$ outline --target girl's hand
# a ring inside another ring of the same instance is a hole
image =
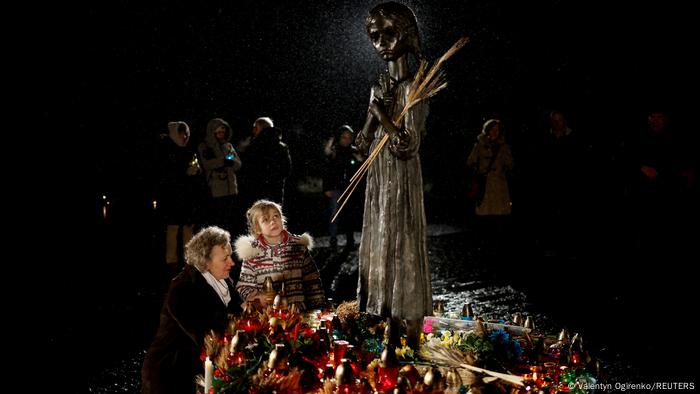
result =
[[[265,298],[262,293],[256,290],[248,295],[248,297],[246,301],[250,301],[254,303],[257,307],[263,307],[267,306],[267,303]]]

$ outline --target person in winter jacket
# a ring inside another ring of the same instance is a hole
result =
[[[198,149],[201,162],[204,169],[204,175],[212,198],[207,222],[232,231],[241,227],[236,225],[236,214],[239,203],[238,198],[238,185],[236,173],[242,167],[242,161],[230,141],[233,133],[228,123],[221,118],[213,118],[208,123],[204,141],[200,144]]]
[[[239,237],[235,242],[235,252],[242,262],[239,280],[236,287],[244,301],[258,302],[264,306],[269,303],[261,290],[267,277],[271,278],[275,290],[279,292],[283,286],[289,305],[295,304],[300,311],[323,308],[327,303],[319,271],[310,253],[313,246],[313,240],[309,234],[296,235],[288,232],[286,228],[286,220],[279,204],[268,200],[257,200],[246,213],[250,234]]]
[[[171,272],[176,271],[181,260],[178,254],[178,234],[181,234],[182,243],[183,247],[192,237],[196,213],[200,201],[199,194],[201,178],[201,170],[195,152],[188,143],[190,139],[190,130],[188,124],[182,121],[168,122],[168,134],[161,134],[156,157],[157,181],[156,200],[166,228],[165,260]]]
[[[246,164],[242,172],[242,185],[244,198],[247,206],[260,199],[267,199],[283,205],[286,179],[290,176],[292,164],[288,146],[281,139],[282,130],[272,126],[272,120],[266,117],[255,120],[251,141],[242,157]]]
[[[240,314],[242,302],[231,281],[229,274],[233,265],[230,233],[218,227],[207,227],[198,232],[186,245],[185,256],[187,264],[171,283],[161,311],[159,328],[145,358],[142,370],[142,393],[147,394],[191,394],[196,392],[195,376],[203,373],[203,364],[200,357],[206,335],[211,331],[223,335],[228,323],[228,314]]]
[[[347,241],[344,251],[350,251],[354,246],[353,216],[357,210],[357,199],[351,199],[343,214],[337,217],[335,221],[331,221],[339,207],[338,200],[342,193],[361,164],[363,159],[358,150],[352,143],[355,134],[349,125],[342,125],[338,131],[337,135],[329,139],[324,149],[326,160],[325,170],[323,174],[323,185],[324,195],[328,200],[329,227],[330,245],[333,250],[337,245],[338,226],[345,233]],[[357,196],[363,195],[358,191]]]

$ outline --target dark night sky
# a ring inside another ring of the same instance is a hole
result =
[[[35,82],[50,90],[48,116],[68,114],[71,141],[77,139],[98,147],[94,167],[101,176],[94,193],[126,187],[139,177],[155,135],[163,131],[168,120],[185,119],[197,133],[204,130],[207,120],[218,115],[229,121],[238,133],[246,133],[255,117],[268,114],[286,131],[300,126],[311,135],[320,136],[346,122],[360,129],[366,112],[369,88],[383,64],[373,52],[364,31],[364,17],[375,1],[315,1],[282,3],[244,0],[203,4],[123,1],[86,8],[48,10],[37,17],[37,25],[48,30],[39,44],[51,58],[51,68],[61,74],[42,73]],[[423,154],[426,164],[436,157],[465,157],[483,120],[494,116],[504,119],[512,137],[524,138],[541,124],[542,115],[551,108],[565,109],[574,128],[588,132],[593,139],[638,123],[648,105],[670,106],[683,116],[678,98],[689,91],[687,50],[690,46],[688,11],[665,1],[632,9],[602,1],[407,1],[417,13],[427,59],[435,59],[462,35],[473,41],[446,65],[450,86],[432,101],[428,136]]]

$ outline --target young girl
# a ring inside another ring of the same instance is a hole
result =
[[[280,292],[283,282],[286,296],[290,305],[295,303],[299,311],[324,307],[326,300],[318,269],[309,252],[313,245],[313,239],[308,234],[296,235],[290,234],[286,229],[286,220],[279,204],[268,200],[257,200],[246,213],[248,223],[249,235],[239,237],[235,243],[236,254],[243,261],[237,289],[244,301],[259,301],[262,305],[267,304],[261,290],[266,277],[271,277],[275,290]]]

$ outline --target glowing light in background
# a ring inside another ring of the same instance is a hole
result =
[[[102,195],[103,204],[102,207],[102,214],[104,219],[107,219],[108,211],[108,206],[110,205],[110,201],[108,200],[106,195]]]

